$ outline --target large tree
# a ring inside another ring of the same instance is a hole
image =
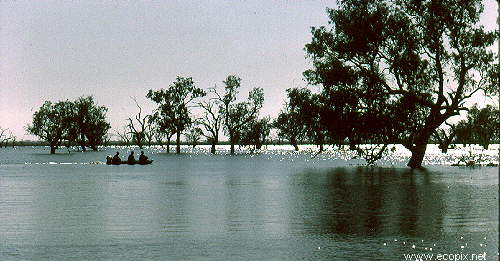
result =
[[[252,151],[261,149],[261,147],[267,143],[271,128],[271,123],[270,117],[265,117],[261,119],[255,119],[247,123],[242,131],[240,144],[252,147]]]
[[[27,126],[28,133],[37,136],[48,143],[50,147],[50,153],[54,154],[57,148],[61,145],[63,140],[67,137],[70,126],[74,118],[73,113],[74,105],[69,101],[61,101],[54,103],[47,101],[39,108],[39,110],[34,113],[32,123]]]
[[[235,146],[240,140],[242,132],[246,125],[257,119],[259,111],[262,107],[264,100],[263,88],[253,88],[249,93],[248,99],[246,101],[236,102],[236,96],[240,87],[241,79],[237,76],[233,75],[229,75],[223,83],[225,84],[225,90],[224,94],[218,97],[221,103],[221,110],[224,121],[224,130],[229,139],[230,145],[230,153],[234,154],[235,150]]]
[[[108,109],[106,107],[97,105],[91,95],[86,97],[81,97],[74,102],[74,105],[76,109],[76,113],[75,124],[77,128],[80,145],[84,150],[86,145],[90,146],[92,150],[97,151],[98,146],[104,143],[107,133],[111,126],[106,120],[106,113]]]
[[[69,148],[71,145],[78,144],[84,151],[86,146],[90,146],[95,152],[99,145],[103,144],[110,126],[106,119],[107,108],[96,104],[92,96],[81,97],[75,101],[66,100],[53,103],[47,100],[33,116],[33,122],[27,128],[28,133],[35,135],[43,140],[48,142],[52,153],[65,141],[65,146]]]
[[[183,77],[177,76],[176,81],[171,84],[168,89],[161,89],[157,91],[149,90],[149,91],[146,97],[150,99],[158,104],[157,113],[158,119],[164,124],[166,129],[173,130],[176,135],[176,153],[180,154],[180,139],[182,132],[188,128],[191,125],[192,121],[189,111],[189,107],[194,99],[205,96],[206,95],[205,91],[195,86],[195,84],[191,77]]]
[[[356,106],[364,109],[354,111],[361,125],[365,124],[373,134],[379,129],[383,133],[398,134],[388,140],[383,138],[381,142],[399,142],[411,151],[412,155],[408,164],[411,168],[421,167],[429,139],[436,129],[448,119],[467,109],[463,104],[476,93],[490,94],[497,91],[498,77],[498,65],[494,65],[494,56],[489,48],[496,38],[495,32],[487,32],[478,24],[483,8],[480,0],[370,0],[341,0],[337,9],[328,9],[331,27],[312,27],[312,42],[304,47],[313,64],[313,69],[306,71],[304,75],[310,84],[322,85],[327,94],[345,90],[350,90],[361,97],[362,102]],[[388,122],[392,125],[375,127],[378,122]],[[377,106],[367,106],[371,102]]]

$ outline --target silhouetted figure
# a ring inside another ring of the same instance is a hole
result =
[[[144,155],[144,151],[141,151],[141,153],[139,157],[139,164],[143,164],[147,162],[148,158],[148,157]]]
[[[108,164],[108,165],[112,164],[112,157],[108,155],[107,157],[106,155],[106,164]]]
[[[119,156],[119,152],[115,152],[117,153],[113,156],[112,160],[112,164],[121,164],[121,158]]]
[[[134,153],[132,150],[130,154],[128,157],[127,164],[135,164],[136,162],[134,155]]]

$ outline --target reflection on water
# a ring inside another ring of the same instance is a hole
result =
[[[428,171],[416,173],[406,169],[386,169],[364,168],[349,169],[341,168],[323,172],[323,173],[306,172],[296,177],[296,182],[302,186],[294,186],[297,190],[293,191],[291,195],[295,195],[293,201],[300,205],[296,206],[297,216],[301,213],[306,213],[307,217],[303,221],[311,220],[313,222],[303,222],[306,229],[319,233],[348,234],[373,236],[380,235],[424,236],[431,235],[438,237],[440,235],[443,222],[445,204],[442,197],[443,189],[439,185],[431,183]]]
[[[476,168],[430,167],[428,172],[412,171],[404,167],[374,168],[344,165],[325,161],[311,163],[310,158],[295,155],[288,160],[282,156],[272,159],[258,155],[242,156],[179,155],[157,154],[155,164],[148,166],[62,165],[0,165],[0,260],[23,259],[49,260],[60,259],[122,260],[126,258],[157,260],[162,258],[178,260],[249,260],[254,259],[281,260],[285,257],[291,260],[339,259],[346,260],[402,260],[403,254],[418,251],[449,252],[488,253],[488,260],[496,260],[498,240],[498,168]],[[71,159],[75,160],[97,154],[82,154]]]

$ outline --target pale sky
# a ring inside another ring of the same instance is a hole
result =
[[[193,78],[198,87],[207,88],[216,84],[220,86],[227,75],[236,74],[242,78],[241,96],[245,96],[252,87],[263,87],[265,94],[265,102],[261,115],[276,116],[285,101],[285,88],[306,86],[301,73],[310,67],[302,47],[311,40],[310,27],[327,24],[326,7],[334,7],[335,0],[277,0],[271,1],[221,0],[191,1],[187,0],[147,1],[19,1],[0,0],[0,127],[9,129],[21,139],[35,139],[25,133],[24,127],[31,122],[32,114],[47,100],[55,101],[76,98],[83,95],[93,95],[98,103],[109,108],[108,117],[113,129],[120,129],[126,123],[125,119],[134,115],[137,109],[130,97],[135,97],[148,112],[156,106],[144,97],[148,90],[166,88],[179,75]],[[497,5],[495,0],[484,1],[485,12],[482,22],[490,30],[496,29]]]

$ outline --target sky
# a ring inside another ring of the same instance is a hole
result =
[[[252,87],[264,88],[265,100],[261,115],[277,116],[285,101],[285,92],[287,88],[307,86],[302,77],[302,72],[311,67],[302,48],[311,40],[310,27],[327,24],[326,7],[334,7],[336,0],[278,0],[270,1],[228,0],[110,1],[18,1],[0,0],[0,128],[8,128],[20,139],[36,139],[26,133],[25,128],[31,121],[33,113],[47,100],[53,101],[75,99],[81,96],[93,95],[98,103],[109,108],[107,115],[113,130],[120,130],[126,123],[126,119],[136,114],[138,110],[131,97],[135,97],[145,111],[149,112],[155,108],[155,104],[145,98],[147,90],[165,88],[174,81],[176,76],[192,77],[198,87],[207,88],[217,85],[222,88],[222,82],[229,74],[236,74],[243,79],[239,98],[245,98]],[[482,22],[488,30],[496,30],[497,5],[495,0],[484,1],[485,9]]]

